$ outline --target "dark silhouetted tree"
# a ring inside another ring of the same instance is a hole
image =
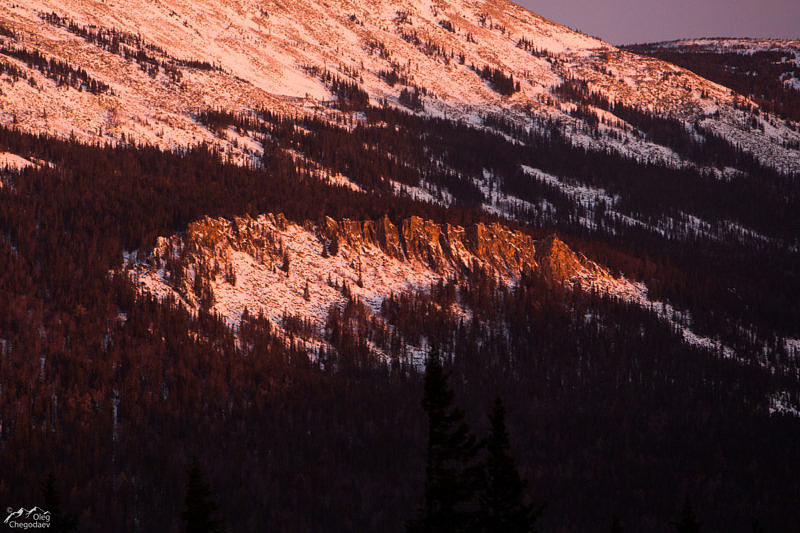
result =
[[[184,507],[181,517],[186,524],[184,533],[221,533],[223,529],[221,524],[214,516],[218,509],[218,504],[214,501],[210,485],[206,481],[198,460],[194,458],[187,471],[187,481]]]
[[[484,532],[501,531],[511,533],[529,533],[535,531],[535,522],[543,511],[544,505],[537,508],[525,501],[525,494],[527,483],[520,475],[510,451],[510,443],[505,421],[505,407],[498,397],[489,416],[490,424],[490,433],[486,441],[487,456],[486,461],[486,486],[481,498],[481,519]]]
[[[406,525],[409,532],[441,533],[479,531],[478,492],[483,480],[482,467],[478,459],[480,445],[465,422],[463,410],[453,405],[454,394],[448,383],[448,376],[442,366],[437,348],[433,345],[427,359],[424,381],[424,392],[422,405],[428,417],[428,436],[424,501],[416,519]]]
[[[50,525],[47,531],[52,531],[60,533],[77,530],[78,518],[73,514],[63,514],[61,508],[61,499],[55,476],[51,472],[42,484],[42,489],[44,501],[44,510],[50,512]]]
[[[690,500],[687,496],[684,502],[679,521],[672,523],[678,533],[700,533],[702,530],[702,523],[698,521],[694,510],[691,504]]]

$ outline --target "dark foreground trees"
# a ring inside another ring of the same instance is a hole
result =
[[[181,517],[185,523],[184,533],[222,533],[223,529],[222,524],[215,516],[219,508],[213,497],[210,485],[206,480],[198,459],[194,457],[187,471],[187,481],[184,507]]]
[[[454,394],[447,384],[447,377],[443,369],[436,349],[432,349],[426,364],[422,405],[428,417],[428,436],[424,501],[417,518],[408,525],[407,530],[414,533],[479,531],[477,495],[483,481],[483,473],[478,458],[480,446],[464,419],[464,411],[454,405]]]
[[[51,473],[47,477],[42,484],[42,490],[44,502],[44,509],[50,513],[50,519],[48,531],[52,531],[58,533],[64,533],[76,531],[78,524],[77,516],[73,514],[63,512],[61,506],[61,496],[55,476]]]
[[[489,437],[480,442],[471,432],[464,418],[463,410],[454,405],[454,394],[449,385],[436,348],[432,348],[426,363],[422,406],[428,417],[428,436],[424,501],[416,519],[407,525],[407,531],[416,533],[483,532],[530,533],[534,531],[534,524],[544,509],[525,502],[526,481],[522,479],[510,454],[510,445],[505,423],[505,408],[498,397],[489,418],[491,426]]]
[[[486,441],[486,484],[481,499],[482,520],[485,524],[484,531],[503,531],[509,533],[529,533],[534,531],[534,524],[544,510],[544,504],[538,507],[526,502],[526,493],[527,481],[520,476],[515,460],[511,455],[509,436],[505,420],[505,407],[498,397],[488,418],[491,424],[489,436]]]
[[[689,498],[687,496],[682,507],[680,519],[673,523],[676,532],[681,533],[701,533],[702,529],[702,523],[698,520],[694,509]]]

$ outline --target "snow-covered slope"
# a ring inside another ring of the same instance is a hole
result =
[[[0,152],[0,168],[3,168],[15,170],[19,170],[36,164],[16,154],[5,152]]]
[[[788,52],[795,55],[795,60],[800,60],[800,40],[747,38],[702,38],[698,39],[685,39],[655,43],[650,45],[666,48],[690,48],[720,52],[730,52],[742,54],[752,54],[758,52],[769,51]]]
[[[635,138],[618,128],[615,136],[586,134],[580,127],[581,119],[569,116],[574,104],[558,101],[551,89],[570,77],[587,81],[589,88],[615,100],[702,125],[759,155],[765,162],[788,169],[800,169],[798,153],[784,146],[800,140],[800,135],[779,121],[763,131],[750,131],[729,90],[676,67],[619,50],[606,43],[565,28],[507,1],[419,0],[410,3],[393,1],[301,0],[293,2],[241,0],[166,0],[155,2],[140,0],[29,0],[22,4],[4,0],[0,4],[0,39],[5,48],[34,50],[85,71],[91,79],[110,88],[96,94],[60,82],[0,50],[0,62],[27,72],[28,81],[8,74],[0,76],[0,120],[26,129],[76,137],[88,141],[136,141],[176,147],[203,141],[224,143],[245,160],[259,147],[219,138],[193,119],[198,111],[211,108],[246,111],[262,107],[285,113],[327,112],[325,102],[335,98],[317,74],[327,71],[360,84],[375,102],[396,102],[405,84],[388,85],[381,73],[396,71],[408,85],[426,89],[425,112],[474,122],[488,112],[501,112],[521,125],[530,126],[538,119],[557,119],[577,143],[681,163],[679,157],[669,150]],[[500,94],[472,68],[495,68],[520,82],[520,90],[509,96]]]
[[[796,91],[800,91],[800,40],[741,38],[705,38],[703,39],[688,39],[654,43],[643,45],[653,50],[669,50],[684,53],[699,53],[732,54],[751,56],[767,52],[777,54],[776,58],[771,59],[774,69],[781,72],[779,80]]]

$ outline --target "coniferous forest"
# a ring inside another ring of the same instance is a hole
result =
[[[800,420],[771,410],[771,397],[800,403],[797,356],[778,339],[800,336],[800,266],[797,253],[799,177],[779,173],[709,133],[702,145],[668,120],[604,101],[652,137],[701,164],[745,168],[738,180],[721,180],[693,167],[677,168],[574,146],[549,122],[524,133],[495,115],[482,118],[487,129],[368,104],[355,84],[330,81],[365,118],[356,124],[259,112],[243,116],[207,109],[196,120],[212,129],[241,128],[257,134],[265,149],[259,165],[237,166],[210,144],[177,151],[135,145],[93,146],[0,128],[0,149],[44,163],[0,176],[0,501],[50,501],[63,531],[542,531],[790,531],[798,529]],[[205,309],[194,315],[173,299],[158,300],[139,289],[123,269],[123,253],[150,251],[157,237],[179,232],[199,218],[284,213],[289,220],[405,218],[412,215],[458,225],[501,220],[480,208],[487,194],[473,179],[488,176],[492,187],[520,199],[510,226],[540,238],[555,232],[575,250],[650,288],[651,294],[691,314],[693,328],[736,349],[737,358],[683,342],[682,333],[647,309],[599,294],[564,287],[534,271],[509,286],[476,267],[467,277],[385,299],[380,312],[391,333],[366,318],[355,298],[329,312],[324,335],[331,349],[313,355],[301,340],[281,337],[260,314],[246,315],[235,329]],[[721,225],[714,235],[684,230],[653,232],[570,202],[562,191],[519,170],[525,165],[618,195],[618,212],[647,219],[693,212]],[[450,208],[394,193],[389,177],[403,188],[430,184],[431,193],[452,196]],[[362,192],[318,180],[320,170],[348,175]],[[497,91],[515,91],[511,74],[485,71]],[[753,227],[768,240],[724,230],[730,222]],[[426,368],[414,364],[403,345],[428,351]],[[560,89],[578,102],[594,98],[577,86]],[[389,361],[371,357],[371,345],[394,355]],[[544,199],[556,213],[529,208]]]

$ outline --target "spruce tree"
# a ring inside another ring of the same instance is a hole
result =
[[[702,530],[702,523],[698,521],[694,510],[687,495],[681,513],[681,517],[679,521],[672,523],[678,533],[700,533]]]
[[[426,363],[422,406],[428,416],[428,436],[424,501],[416,519],[407,525],[407,531],[417,533],[462,533],[479,530],[478,492],[482,482],[482,468],[478,458],[480,446],[464,419],[463,411],[453,405],[454,395],[448,384],[448,377],[443,368],[436,347],[432,347]]]
[[[43,509],[50,513],[50,525],[47,530],[60,533],[74,531],[77,529],[78,519],[74,514],[63,514],[61,508],[61,499],[55,476],[51,472],[42,484],[42,490],[44,502]]]
[[[213,516],[219,508],[213,498],[211,488],[206,481],[198,460],[194,458],[187,471],[187,482],[184,509],[181,516],[186,525],[184,531],[186,533],[222,533],[221,523]]]
[[[487,456],[486,461],[486,483],[481,499],[481,514],[482,530],[488,532],[501,531],[509,533],[529,533],[535,531],[535,522],[543,511],[543,506],[537,508],[524,501],[527,483],[520,475],[510,451],[510,442],[505,420],[505,407],[498,397],[489,416],[490,426],[490,433],[486,441]]]

